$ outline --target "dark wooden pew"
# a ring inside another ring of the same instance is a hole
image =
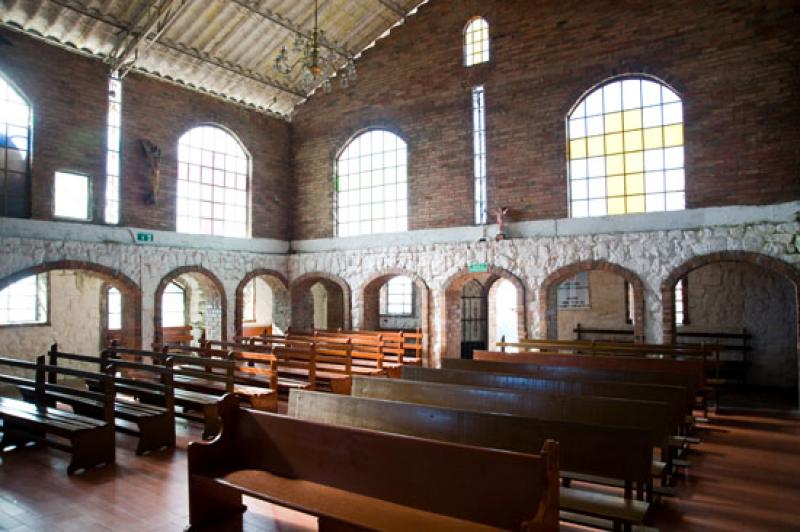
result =
[[[333,426],[239,408],[237,399],[229,394],[222,403],[223,429],[219,438],[209,443],[191,442],[188,451],[190,531],[240,529],[242,522],[242,493],[320,517],[320,530],[485,530],[489,529],[558,531],[558,448],[555,442],[547,441],[539,455],[500,451],[354,428]]]
[[[114,378],[114,414],[116,419],[134,423],[137,429],[116,423],[116,431],[139,437],[136,453],[141,454],[166,447],[174,447],[176,439],[174,397],[171,368],[162,367],[109,358],[60,352],[57,344],[53,344],[48,352],[48,361],[51,368],[63,367],[63,362],[91,364]],[[104,402],[84,395],[81,390],[70,387],[57,386],[57,372],[50,369],[47,373],[47,388],[53,390],[48,394],[51,399],[69,405],[78,414],[103,420],[105,406]],[[118,392],[125,392],[121,387],[130,384],[148,388],[150,394],[159,397],[159,402],[162,406],[143,404],[130,398],[121,397]],[[148,374],[152,377],[146,381],[130,379],[121,373],[122,369]],[[89,389],[96,386],[96,381],[88,381]]]
[[[438,440],[536,454],[548,438],[559,442],[561,472],[622,479],[624,484],[626,498],[631,500],[633,485],[641,486],[650,482],[653,443],[650,434],[640,429],[601,426],[453,409],[393,401],[341,396],[305,391],[291,391],[287,415],[311,421],[391,432]],[[618,523],[643,523],[650,505],[609,495],[599,495],[566,488],[561,490],[561,510],[608,518]],[[598,502],[604,501],[606,508],[604,512]]]
[[[30,402],[13,398],[0,397],[0,418],[3,422],[3,438],[0,444],[0,450],[11,446],[23,447],[31,443],[43,443],[72,454],[67,470],[68,475],[81,470],[86,470],[101,464],[111,464],[115,462],[115,445],[113,383],[111,377],[105,374],[48,366],[43,355],[38,357],[36,363],[0,357],[0,366],[33,372],[34,401]],[[82,391],[84,397],[103,403],[103,419],[94,419],[51,406],[54,400],[50,394],[58,390],[61,385],[47,385],[46,373],[53,373],[80,379],[95,379],[100,385],[100,392]],[[26,387],[31,380],[13,375],[3,375],[0,381]],[[56,441],[53,436],[62,439]]]
[[[593,380],[572,380],[548,378],[519,374],[508,374],[462,370],[425,368],[416,366],[403,367],[403,378],[409,380],[467,385],[494,388],[505,388],[562,395],[594,396],[660,402],[670,405],[673,434],[678,434],[683,423],[685,415],[691,412],[691,404],[687,404],[687,389],[681,386]]]

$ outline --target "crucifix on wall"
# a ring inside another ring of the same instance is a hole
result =
[[[147,198],[148,203],[155,205],[157,204],[157,199],[159,186],[160,172],[161,151],[160,148],[148,139],[140,139],[141,145],[147,158],[150,171],[150,194]]]

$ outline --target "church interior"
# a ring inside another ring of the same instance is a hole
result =
[[[582,0],[2,0],[0,12],[0,531],[566,530],[759,531],[797,530],[800,483],[800,3],[792,0]]]

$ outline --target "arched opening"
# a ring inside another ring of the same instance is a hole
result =
[[[350,329],[350,288],[344,280],[328,274],[320,273],[312,273],[301,276],[290,284],[291,311],[291,329],[298,330],[327,329],[327,330]]]
[[[170,272],[161,280],[155,293],[154,318],[154,343],[157,347],[163,344],[196,342],[205,331],[207,339],[226,340],[227,307],[223,285],[213,273],[200,267],[183,267]]]
[[[248,274],[240,283],[237,288],[236,297],[235,329],[238,335],[243,335],[246,329],[258,330],[269,326],[274,334],[283,334],[290,326],[291,305],[286,281],[282,274],[269,270],[257,270]]]
[[[752,253],[729,252],[694,258],[674,271],[662,286],[665,341],[726,345],[720,353],[720,363],[709,368],[709,377],[722,388],[721,403],[725,406],[745,406],[769,408],[796,408],[798,404],[798,381],[800,374],[798,363],[798,272],[779,260]]]
[[[499,341],[512,342],[517,342],[520,338],[517,288],[508,279],[499,279],[489,290],[488,299],[489,303],[488,312],[488,327],[489,349],[496,349]]]
[[[498,281],[503,280],[508,282],[514,287],[515,299],[517,338],[525,338],[525,287],[515,275],[507,271],[490,265],[486,273],[475,273],[463,270],[450,279],[445,286],[444,320],[441,321],[444,341],[442,356],[453,358],[471,358],[473,350],[489,348],[491,343],[496,343],[498,320],[497,308],[503,309],[503,303],[498,304],[498,295],[508,294],[508,289],[502,289],[502,285],[498,285]],[[506,317],[511,306],[506,302]],[[511,327],[504,323],[503,327]]]
[[[416,274],[399,269],[381,273],[365,283],[361,293],[362,318],[358,328],[369,330],[414,330],[419,329],[423,337],[423,358],[429,353],[430,335],[430,291],[426,283]]]
[[[640,342],[644,340],[644,299],[643,283],[636,274],[620,266],[603,261],[584,261],[563,267],[547,277],[541,287],[541,302],[543,337],[550,339],[575,339],[579,323],[581,329],[604,331],[581,335],[581,339],[599,339]]]
[[[141,294],[137,285],[124,274],[100,265],[78,261],[58,261],[42,264],[16,273],[0,281],[0,339],[8,354],[14,356],[34,357],[47,351],[52,343],[58,343],[62,350],[84,354],[95,355],[108,344],[110,324],[115,327],[114,336],[121,344],[137,348],[141,346]],[[108,293],[114,294],[113,314],[109,314]]]

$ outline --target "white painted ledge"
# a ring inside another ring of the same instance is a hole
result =
[[[127,227],[120,227],[81,223],[10,218],[0,218],[0,237],[11,238],[23,238],[62,241],[73,241],[103,243],[115,243],[140,246],[239,251],[268,254],[287,254],[289,249],[289,242],[281,240],[258,238],[249,239],[177,233],[169,231],[160,231]],[[153,242],[137,242],[136,236],[139,232],[153,234]]]
[[[713,226],[728,226],[767,222],[776,223],[793,222],[800,213],[800,201],[760,206],[732,206],[692,209],[678,211],[585,218],[528,221],[508,224],[508,233],[511,238],[546,237],[645,232],[672,230],[688,230]],[[474,242],[484,238],[492,240],[498,231],[498,225],[488,225],[416,230],[398,233],[336,238],[315,239],[291,241],[292,252],[305,253],[403,246],[426,245],[446,243]]]

